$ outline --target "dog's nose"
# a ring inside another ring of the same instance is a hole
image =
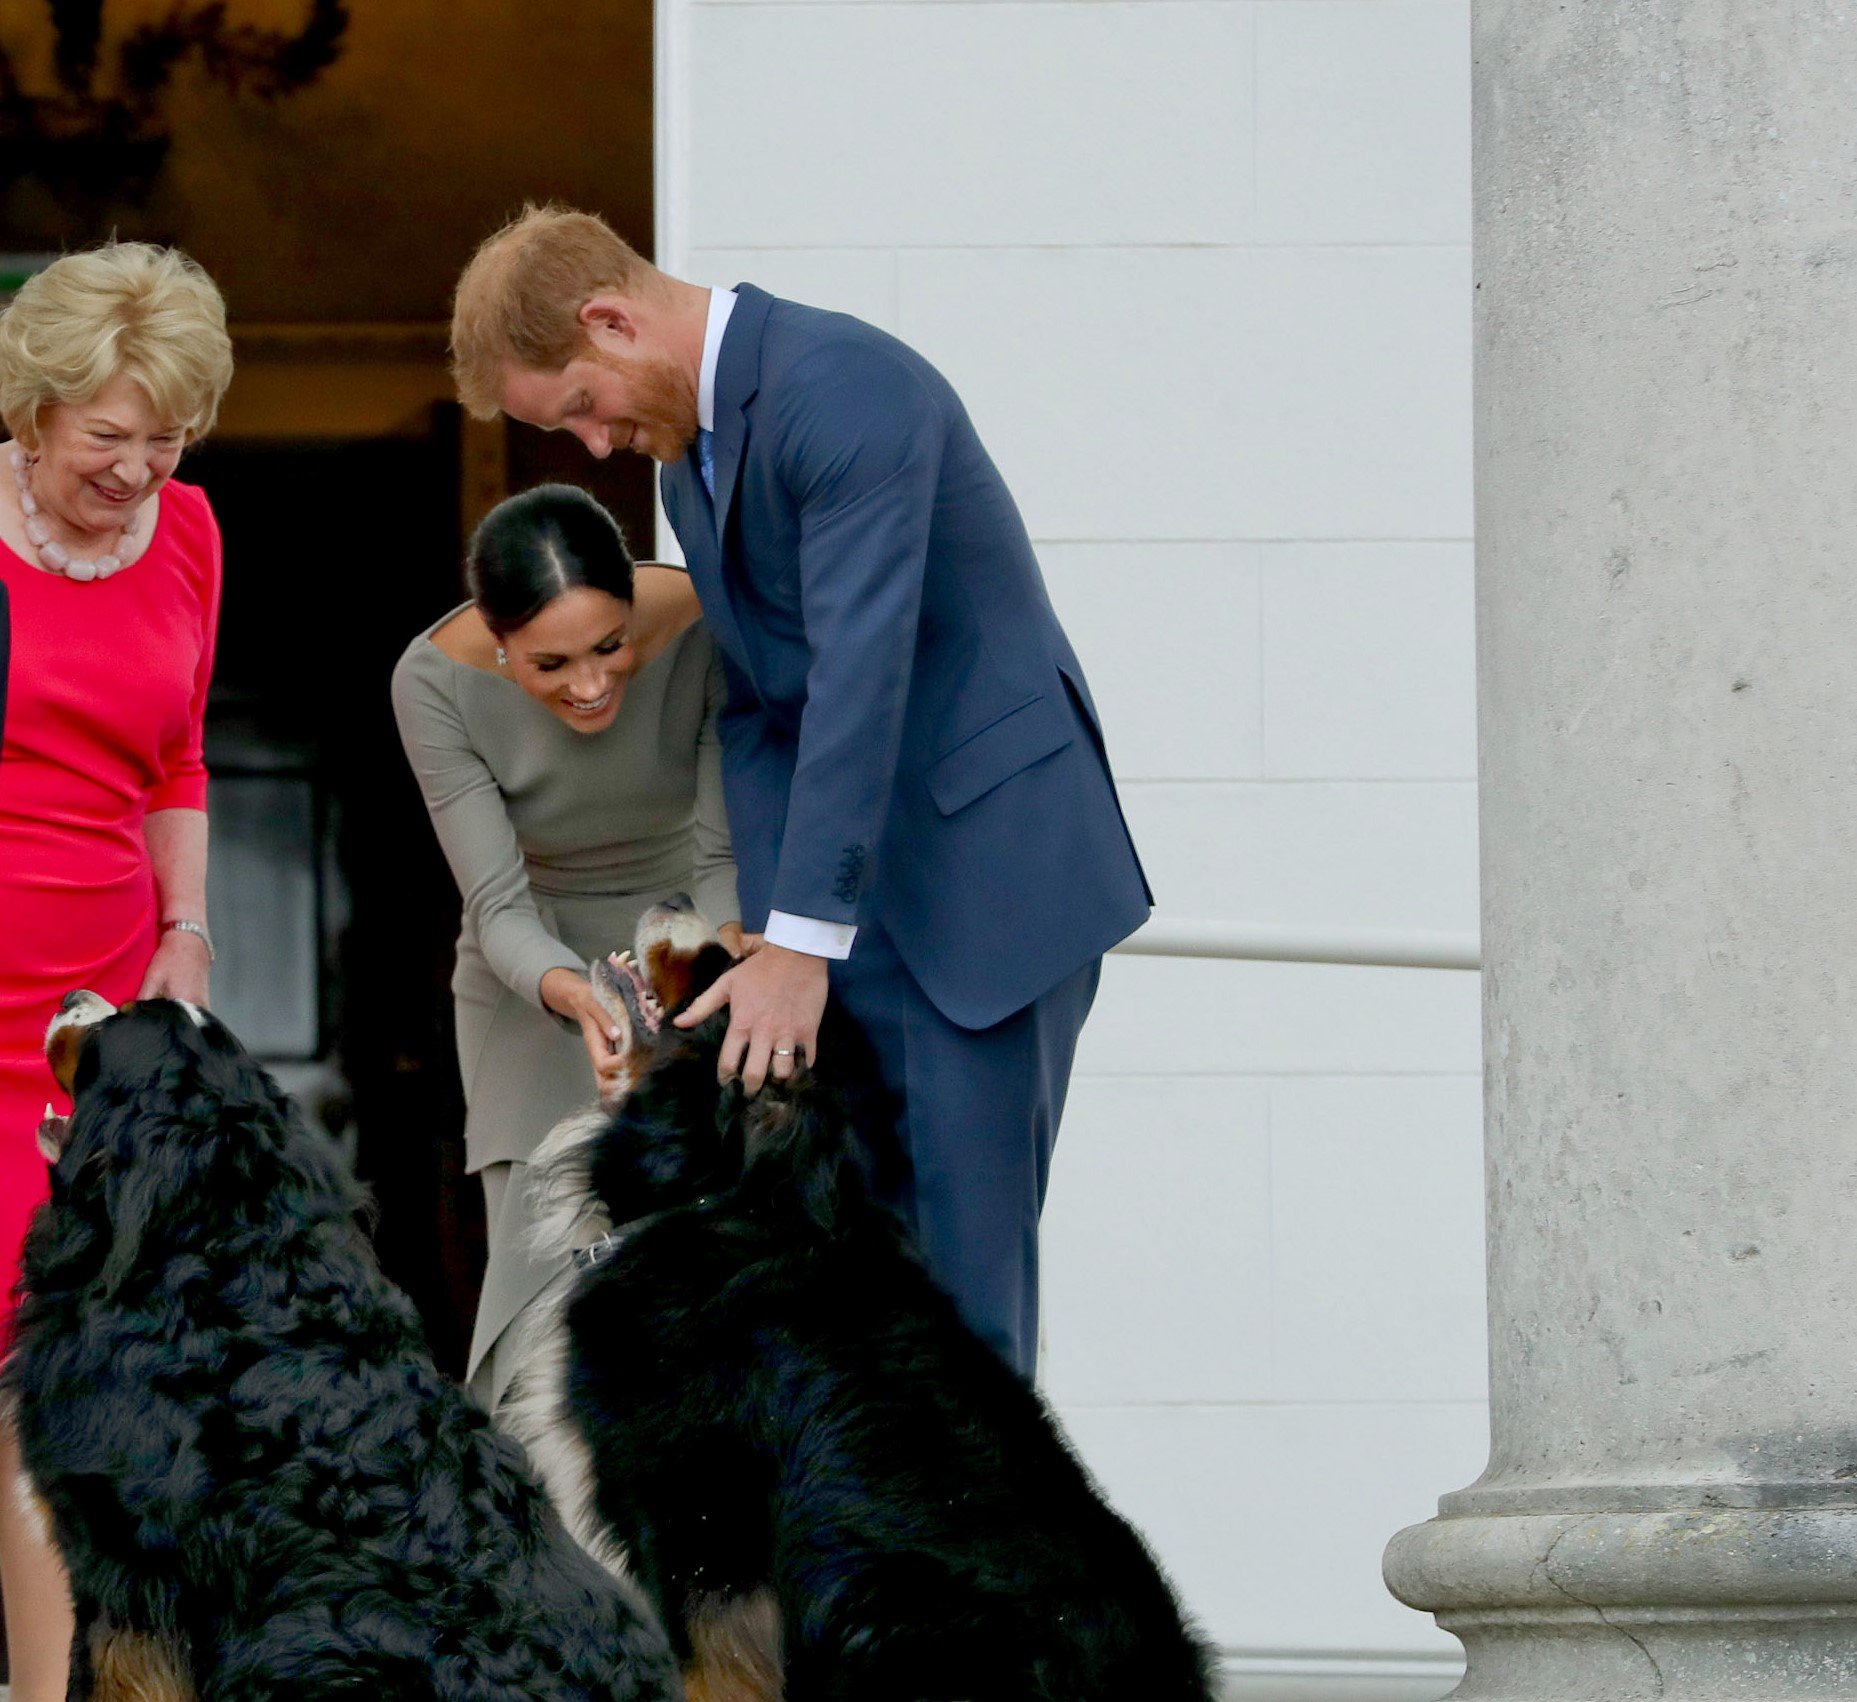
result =
[[[70,1011],[81,1001],[87,997],[89,992],[85,989],[79,988],[68,992],[63,999],[59,1008],[61,1013]]]
[[[687,893],[679,892],[668,896],[662,902],[662,909],[677,912],[690,912],[696,909],[693,898]]]

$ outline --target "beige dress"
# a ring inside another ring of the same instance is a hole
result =
[[[591,1102],[594,1083],[580,1031],[541,1006],[538,983],[555,966],[584,971],[589,959],[629,943],[642,910],[669,893],[686,890],[717,925],[739,918],[715,723],[724,688],[709,633],[698,623],[631,677],[615,721],[597,734],[577,733],[511,681],[446,656],[431,639],[456,610],[411,642],[392,674],[392,700],[403,744],[463,900],[453,986],[466,1117],[466,1169],[485,1178],[489,1257],[466,1372],[474,1393],[489,1407],[503,1395],[522,1312],[558,1269],[529,1261],[523,1247],[529,1215],[523,1163],[556,1121]]]

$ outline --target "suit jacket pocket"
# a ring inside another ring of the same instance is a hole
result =
[[[1074,738],[1074,726],[1059,704],[1046,694],[1025,701],[934,761],[924,775],[930,795],[942,816],[952,816],[1028,766],[1066,747]]]

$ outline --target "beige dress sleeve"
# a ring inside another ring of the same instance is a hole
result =
[[[520,848],[495,777],[472,743],[456,703],[436,678],[403,656],[392,677],[392,701],[401,739],[443,852],[461,895],[464,922],[494,973],[512,990],[541,1010],[539,983],[546,971],[559,967],[583,972],[585,963],[550,933],[539,917]]]

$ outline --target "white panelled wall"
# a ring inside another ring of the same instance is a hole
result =
[[[893,329],[950,375],[1018,498],[1098,699],[1126,805],[1161,908],[1172,916],[1471,932],[1477,927],[1469,409],[1468,14],[1465,0],[659,0],[659,244],[666,269],[708,284],[744,280]],[[1258,1693],[1436,1694],[1448,1687],[1452,1640],[1384,1594],[1378,1560],[1388,1535],[1481,1471],[1486,1444],[1476,976],[1459,972],[1112,958],[1084,1041],[1046,1212],[1046,1390],[1117,1505],[1146,1529],[1201,1621]]]

